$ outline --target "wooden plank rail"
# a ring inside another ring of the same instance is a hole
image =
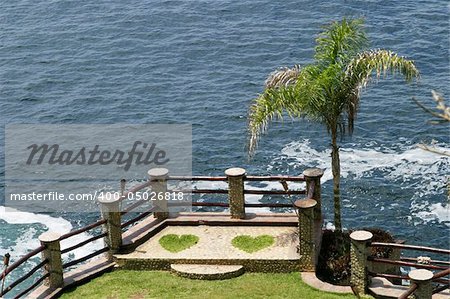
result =
[[[304,176],[285,176],[282,175],[278,176],[245,176],[243,181],[285,181],[304,182],[305,180]],[[226,176],[169,176],[167,180],[186,181],[221,181],[225,182],[228,181]]]
[[[152,206],[151,208],[144,212],[143,212],[137,216],[129,220],[122,224],[121,223],[121,228],[124,228],[146,217],[152,213],[156,210],[156,207]]]
[[[277,176],[248,176],[244,177],[244,181],[289,181],[300,182],[304,182],[305,180],[304,176],[284,176],[281,175]]]
[[[227,181],[227,177],[225,176],[214,176],[216,177],[208,176],[170,176],[166,179],[168,180],[185,181],[222,181],[226,182]]]
[[[101,219],[101,220],[76,230],[74,230],[62,235],[60,238],[60,241],[71,237],[85,232],[92,229],[102,225],[106,223],[106,221],[105,219]]]
[[[36,272],[41,269],[44,265],[48,263],[48,261],[49,260],[45,259],[37,265],[30,270],[29,269],[28,273],[18,279],[13,282],[2,291],[4,292],[0,292],[0,296],[3,296],[13,289],[15,287],[24,281],[29,278]]]
[[[107,236],[106,232],[92,237],[88,239],[70,247],[61,250],[61,254],[64,254],[70,252],[83,246],[96,240],[104,237]]]
[[[404,244],[390,243],[373,242],[368,246],[371,247],[384,247],[395,248],[411,250],[424,251],[441,254],[446,254],[450,255],[450,250],[441,249],[428,247],[424,246],[408,245]]]
[[[149,201],[147,200],[142,200],[138,201],[126,207],[121,213],[121,215],[124,215],[130,212],[136,208],[146,203],[147,202]]]
[[[63,267],[63,269],[70,267],[85,261],[103,253],[107,252],[110,249],[107,247],[105,247],[103,248],[85,256],[81,258],[74,260],[71,261],[62,265]]]
[[[429,263],[432,264],[449,265],[450,267],[450,261],[431,260],[430,259]],[[416,262],[418,261],[418,258],[405,257],[401,257],[400,259],[401,261]]]
[[[410,296],[417,290],[418,286],[417,284],[413,283],[408,290],[398,297],[398,299],[406,299]]]
[[[10,266],[4,270],[2,274],[0,276],[2,279],[12,271],[17,268],[29,259],[35,255],[42,252],[45,248],[46,247],[42,245],[28,253],[19,259]]]
[[[243,175],[240,181],[253,182],[265,182],[278,181],[285,190],[263,190],[254,188],[244,189],[244,194],[259,195],[303,195],[307,194],[308,199],[314,195],[314,184],[307,190],[289,190],[287,182],[306,182],[304,175],[296,176],[281,175],[275,176],[250,176]],[[201,181],[222,182],[229,183],[231,180],[229,175],[225,176],[168,176],[166,181]],[[153,179],[150,174],[150,179],[125,191],[126,180],[122,179],[120,187],[120,202],[130,198],[130,195],[134,194],[139,191],[151,187]],[[64,234],[53,242],[59,242],[97,228],[107,223],[106,217],[93,223]],[[4,293],[11,291],[19,284],[29,279],[47,264],[53,264],[48,259],[43,260],[24,275],[12,283],[6,288]],[[18,260],[0,274],[1,280],[4,280],[7,275],[27,261],[35,255],[45,250],[46,246],[42,245]],[[188,205],[200,207],[217,207],[226,208],[230,207],[230,203],[226,202],[194,202],[190,203],[180,202],[169,202],[169,206],[179,206]],[[83,241],[61,250],[61,254],[66,254],[81,247],[107,236],[109,232],[103,232],[93,236],[90,236]],[[105,247],[83,257],[73,260],[62,265],[64,269],[77,265],[110,250],[110,247]],[[245,200],[241,205],[251,208],[293,208],[292,203],[245,203]],[[181,190],[167,190],[167,192],[181,192],[199,194],[230,194],[230,190],[226,189],[208,189]],[[128,220],[120,225],[121,228],[125,228],[141,220],[155,212],[157,207],[153,206],[145,211],[137,213],[137,216]],[[52,278],[48,272],[34,282],[26,289],[16,296],[17,298],[25,295],[44,281],[48,277]],[[126,215],[147,202],[148,201],[145,200],[132,203],[119,212],[121,216]]]
[[[229,203],[217,202],[170,202],[167,204],[171,207],[194,206],[192,207],[222,207],[226,208],[229,207]]]
[[[369,256],[366,260],[375,262],[400,266],[405,266],[414,268],[432,270],[436,271],[443,270],[433,274],[432,282],[442,284],[442,286],[438,286],[431,292],[434,294],[447,290],[450,284],[450,279],[442,278],[449,275],[450,275],[450,270],[449,266],[450,262],[446,261],[432,260],[431,259],[426,263],[419,263],[419,258],[402,257],[398,260],[394,260]],[[450,250],[434,248],[424,246],[408,245],[396,243],[388,243],[372,242],[368,247],[383,247],[403,249],[407,250],[424,251],[439,254],[450,254]],[[378,277],[390,279],[412,280],[409,276],[391,274],[377,273],[368,271],[368,275],[374,277]],[[398,297],[399,298],[407,299],[410,296],[417,290],[418,286],[416,283],[412,283],[410,288]]]
[[[436,279],[441,278],[445,276],[450,275],[450,268],[447,269],[441,272],[439,272],[435,274],[434,273],[433,279]]]
[[[262,195],[302,195],[306,194],[306,190],[266,190],[245,189],[243,194]],[[191,189],[193,190],[185,189],[171,189],[167,191],[170,192],[180,192],[184,193],[203,194],[228,194],[228,190],[222,189]]]
[[[407,266],[417,268],[432,270],[446,270],[447,268],[445,267],[433,265],[423,264],[414,263],[401,261],[393,260],[389,259],[381,258],[368,257],[368,260],[371,261],[380,263],[396,265],[401,266]]]
[[[131,194],[132,194],[137,192],[145,188],[150,186],[150,181],[148,181],[144,183],[139,185],[135,186],[126,192],[120,197],[120,201],[122,201],[128,198],[130,193]]]
[[[294,207],[292,203],[291,204],[273,203],[245,203],[244,205],[245,207],[260,208],[266,207],[273,208],[292,208]]]
[[[378,277],[390,279],[397,279],[410,280],[410,278],[408,276],[404,275],[388,274],[382,273],[378,273],[369,271],[368,274],[373,277]]]
[[[14,297],[16,299],[20,298],[26,294],[28,293],[35,288],[40,284],[47,278],[50,276],[50,273],[47,273],[41,277],[37,280],[30,286]]]

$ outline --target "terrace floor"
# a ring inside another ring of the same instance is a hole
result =
[[[199,226],[168,226],[158,233],[145,243],[136,248],[134,252],[119,256],[122,258],[136,258],[143,259],[147,258],[158,259],[265,259],[269,260],[276,259],[285,259],[290,260],[299,258],[297,251],[298,240],[297,227],[285,227],[281,226],[277,227],[263,226],[211,226],[201,225]],[[274,237],[275,243],[269,247],[253,253],[248,253],[236,248],[232,244],[232,239],[240,235],[248,235],[253,237],[257,237],[261,235],[270,235]],[[199,240],[197,244],[180,252],[174,253],[168,251],[159,244],[159,238],[169,234],[183,235],[190,234],[198,236]]]

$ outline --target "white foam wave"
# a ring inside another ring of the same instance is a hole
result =
[[[449,222],[449,204],[432,204],[424,203],[424,197],[436,194],[443,194],[449,179],[447,171],[450,166],[450,158],[420,149],[416,146],[408,144],[398,145],[390,147],[383,147],[376,144],[366,144],[371,148],[363,149],[354,147],[340,148],[341,168],[341,175],[344,179],[350,175],[356,178],[369,177],[376,172],[381,172],[383,176],[402,188],[413,188],[414,192],[411,198],[411,213],[425,221],[432,219],[442,222]],[[291,168],[300,167],[318,167],[326,170],[321,183],[332,180],[330,150],[319,151],[311,147],[309,140],[305,140],[290,143],[283,148],[280,156],[275,159],[273,163],[277,163],[281,160],[286,161]],[[444,152],[449,150],[444,147],[436,147]]]
[[[73,229],[72,223],[61,217],[56,218],[49,215],[18,211],[18,210],[10,208],[5,208],[4,206],[0,206],[0,219],[10,224],[41,224],[47,227],[48,231],[52,231],[61,234],[65,234]],[[3,255],[8,252],[11,254],[12,260],[14,260],[24,255],[31,250],[39,246],[39,240],[36,238],[37,228],[30,227],[25,233],[19,236],[17,240],[14,241],[15,245],[8,248],[0,247],[0,255]],[[96,240],[90,244],[79,248],[71,252],[71,256],[74,258],[82,257],[102,247],[103,245],[102,240]],[[77,244],[91,236],[87,233],[83,233],[61,241],[61,247],[64,248]],[[5,234],[2,239],[7,237],[6,234],[9,233],[0,229],[0,237],[4,232]]]

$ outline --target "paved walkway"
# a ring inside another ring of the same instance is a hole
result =
[[[137,248],[134,252],[127,254],[127,258],[176,259],[256,259],[279,260],[290,260],[300,258],[297,252],[298,236],[296,235],[297,227],[237,226],[202,226],[168,226],[149,240]],[[235,248],[231,243],[232,239],[240,235],[249,235],[255,237],[262,235],[271,235],[275,237],[275,244],[269,247],[253,253],[248,253]],[[177,253],[172,253],[162,248],[158,240],[163,236],[168,234],[178,234],[176,235],[191,234],[199,237],[199,242],[190,248]]]

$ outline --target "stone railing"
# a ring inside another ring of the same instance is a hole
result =
[[[42,245],[7,267],[0,275],[1,284],[0,298],[31,277],[39,270],[44,274],[15,296],[18,298],[26,295],[43,283],[51,290],[65,287],[64,274],[69,269],[102,254],[110,261],[115,253],[119,252],[123,244],[122,235],[124,229],[150,216],[163,221],[171,217],[169,212],[172,205],[169,201],[159,200],[150,202],[143,200],[126,205],[125,202],[131,194],[148,189],[157,194],[163,194],[167,192],[179,192],[213,194],[228,194],[228,203],[218,202],[188,202],[194,207],[221,207],[230,209],[230,217],[236,221],[245,220],[247,216],[246,208],[291,208],[296,210],[298,216],[300,257],[301,269],[305,271],[314,271],[317,254],[315,230],[315,223],[321,219],[321,188],[320,179],[324,172],[317,168],[305,170],[302,176],[249,176],[243,168],[230,168],[225,171],[225,176],[170,176],[168,170],[163,168],[156,168],[148,171],[149,180],[126,191],[124,179],[120,181],[121,191],[119,197],[99,199],[102,219],[94,223],[63,235],[47,232],[38,237]],[[212,189],[172,190],[168,188],[168,181],[222,181],[228,183],[228,189]],[[303,195],[304,198],[291,203],[245,203],[245,194],[274,195]],[[9,273],[26,263],[31,258],[40,253],[42,261],[25,275],[4,287],[5,281]],[[83,257],[64,263],[62,256],[102,238],[104,242],[104,247]],[[278,181],[284,190],[268,190],[246,189],[243,184],[248,181],[262,182],[267,181]],[[96,234],[88,239],[70,247],[61,249],[61,241],[88,231],[92,231]],[[288,182],[306,182],[306,190],[290,190]],[[145,205],[149,205],[147,209],[137,211],[136,209]],[[124,221],[124,216],[134,216]],[[101,227],[103,232],[97,232]]]
[[[432,295],[447,290],[450,284],[450,280],[444,277],[450,275],[450,262],[447,261],[450,256],[450,250],[394,243],[386,243],[372,242],[373,234],[367,231],[355,231],[350,234],[351,244],[351,283],[355,290],[360,294],[364,294],[368,293],[371,277],[378,277],[400,281],[408,279],[411,283],[409,289],[402,294],[399,298],[406,298],[414,293],[415,299],[431,299]],[[406,267],[415,268],[405,275],[375,272],[373,267],[377,263],[399,267]],[[433,260],[428,257],[410,258],[412,257],[401,257],[399,250],[410,250],[435,254],[446,255],[445,260]],[[381,247],[392,248],[395,254],[389,258],[378,258],[370,255],[370,251],[371,247]]]

